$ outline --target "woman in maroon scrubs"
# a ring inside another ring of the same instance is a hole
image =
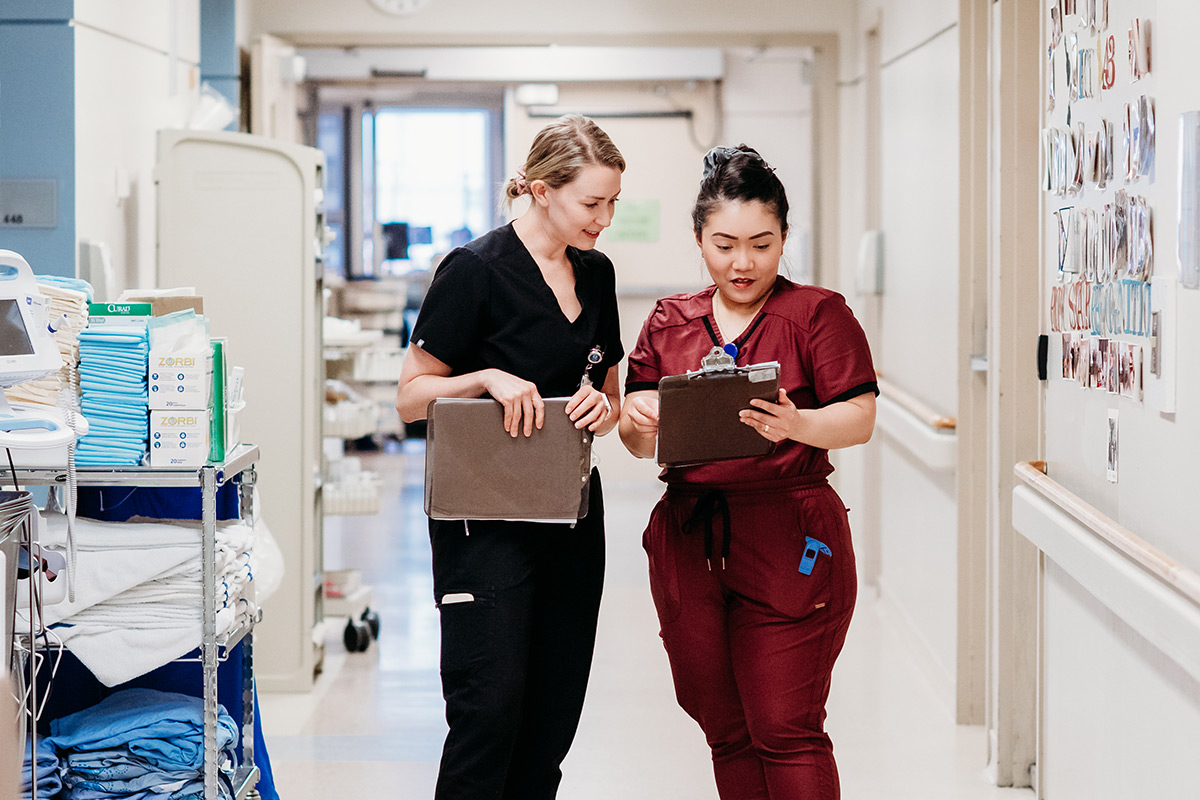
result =
[[[787,229],[788,204],[782,183],[755,150],[744,146],[710,150],[693,216],[695,235],[714,285],[702,291],[660,299],[644,326],[630,360],[619,433],[630,451],[640,457],[654,457],[658,423],[657,380],[696,369],[711,348],[735,346],[737,365],[777,360],[781,365],[779,402],[753,401],[754,408],[741,411],[741,421],[777,445],[770,455],[665,469],[666,492],[652,513],[642,542],[649,556],[651,587],[680,705],[700,724],[710,744],[719,794],[726,800],[823,800],[840,796],[837,768],[823,723],[832,667],[844,641],[855,602],[857,577],[846,510],[826,478],[833,471],[826,451],[867,442],[874,427],[876,379],[865,335],[841,295],[823,288],[797,285],[777,274]]]

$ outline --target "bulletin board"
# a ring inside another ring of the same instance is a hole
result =
[[[1054,478],[1110,516],[1170,551],[1189,553],[1191,563],[1200,566],[1200,544],[1177,533],[1179,523],[1200,513],[1200,504],[1179,471],[1186,470],[1200,437],[1200,427],[1189,405],[1200,405],[1187,339],[1194,330],[1200,273],[1200,113],[1200,96],[1190,88],[1194,79],[1177,68],[1197,47],[1175,28],[1200,14],[1181,0],[1045,0],[1043,7],[1041,181],[1043,217],[1043,331],[1049,338],[1045,408],[1046,456]]]

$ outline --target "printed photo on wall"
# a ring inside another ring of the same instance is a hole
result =
[[[1106,390],[1111,394],[1119,394],[1120,390],[1120,362],[1121,364],[1120,351],[1123,349],[1122,344],[1114,340],[1109,340],[1105,360],[1105,366],[1107,370]]]
[[[1109,26],[1109,0],[1097,0],[1096,15],[1096,22],[1095,27],[1098,32],[1102,32],[1107,30]]]
[[[1077,122],[1072,132],[1072,148],[1074,156],[1074,169],[1068,187],[1069,193],[1076,194],[1082,191],[1084,183],[1084,171],[1086,156],[1086,132],[1083,122]]]
[[[1075,79],[1076,83],[1072,95],[1073,99],[1084,99],[1096,97],[1096,86],[1098,74],[1096,64],[1096,52],[1094,47],[1085,47],[1078,51],[1076,59]]]
[[[1200,288],[1200,111],[1188,111],[1180,115],[1179,130],[1180,135],[1178,175],[1177,179],[1179,218],[1177,233],[1177,254],[1180,284],[1185,288],[1194,289]]]
[[[1127,160],[1125,166],[1125,181],[1129,183],[1135,181],[1139,176],[1139,171],[1142,160],[1142,126],[1140,116],[1140,104],[1135,101],[1124,105],[1125,117],[1126,138],[1128,142]]]
[[[1126,272],[1126,278],[1138,281],[1147,281],[1153,274],[1154,250],[1152,232],[1152,213],[1149,205],[1144,197],[1139,196],[1131,198],[1128,212],[1127,229],[1128,264]]]
[[[1139,176],[1152,176],[1155,163],[1156,148],[1155,139],[1155,109],[1153,99],[1146,95],[1142,95],[1138,100],[1141,144],[1140,157],[1138,172]]]
[[[1135,82],[1151,72],[1152,67],[1151,58],[1151,27],[1149,18],[1135,18],[1132,22],[1129,31],[1129,50],[1130,72]]]
[[[1109,340],[1104,338],[1093,339],[1090,355],[1090,366],[1088,388],[1107,390],[1108,368],[1106,361]]]
[[[1056,3],[1050,7],[1050,47],[1052,51],[1058,47],[1061,41],[1063,32],[1062,15],[1062,10],[1059,4]]]
[[[1069,219],[1072,208],[1064,208],[1054,212],[1058,235],[1057,240],[1058,244],[1057,255],[1058,278],[1060,282],[1065,281],[1067,248],[1067,241],[1069,233]]]
[[[1082,388],[1088,388],[1091,383],[1091,361],[1094,350],[1092,337],[1085,334],[1077,334],[1075,344],[1075,360],[1076,378]]]
[[[1112,483],[1118,483],[1119,444],[1118,439],[1118,410],[1110,409],[1108,413],[1108,421],[1107,432],[1108,436],[1107,447],[1107,480]]]
[[[1143,388],[1142,384],[1143,376],[1142,367],[1143,349],[1140,345],[1130,344],[1121,344],[1120,395],[1141,404],[1143,395]]]
[[[1129,255],[1128,246],[1128,211],[1129,201],[1127,192],[1120,190],[1115,194],[1112,206],[1112,214],[1109,221],[1110,227],[1111,245],[1113,251],[1111,271],[1114,277],[1126,270]]]
[[[1071,364],[1071,341],[1072,337],[1070,333],[1062,333],[1061,366],[1061,378],[1068,379],[1072,377],[1070,368]]]

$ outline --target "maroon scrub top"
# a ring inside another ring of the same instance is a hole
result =
[[[879,394],[866,336],[841,294],[819,287],[798,285],[780,276],[771,294],[754,319],[734,341],[738,348],[737,365],[776,361],[781,365],[780,384],[799,409],[820,408],[867,393]],[[702,358],[716,345],[725,345],[713,314],[712,303],[715,285],[699,292],[672,296],[659,300],[644,325],[629,359],[626,393],[656,389],[660,378],[698,369]],[[710,484],[734,484],[786,478],[821,479],[834,471],[825,450],[783,439],[770,455],[664,469],[659,478],[669,483]]]

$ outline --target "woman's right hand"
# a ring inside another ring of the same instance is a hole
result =
[[[657,435],[659,416],[659,402],[657,393],[635,393],[629,397],[624,407],[628,412],[628,419],[636,433],[644,437],[653,437]]]
[[[513,438],[517,437],[523,426],[525,436],[530,437],[535,427],[540,430],[543,426],[545,406],[535,384],[498,369],[486,369],[484,373],[483,385],[488,394],[504,406],[504,428]]]

